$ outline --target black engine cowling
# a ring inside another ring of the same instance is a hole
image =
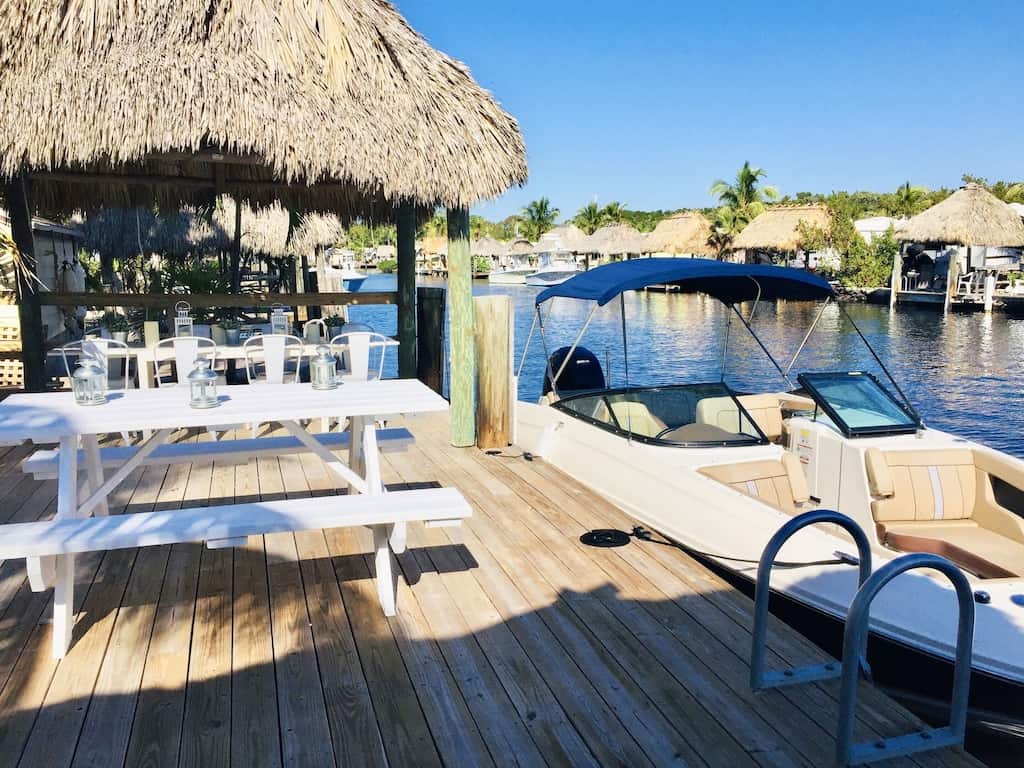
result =
[[[604,389],[606,385],[604,374],[597,356],[586,348],[578,346],[573,352],[568,364],[556,380],[558,392],[566,392]],[[562,347],[554,352],[549,359],[550,375],[556,375],[570,353],[570,347]],[[549,376],[545,375],[542,395],[547,395],[551,390],[551,382]]]

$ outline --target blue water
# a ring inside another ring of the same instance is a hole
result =
[[[891,314],[886,307],[854,303],[843,305],[929,425],[956,433],[1024,458],[1024,319],[1000,314],[952,314],[944,319],[940,311],[903,309]],[[625,300],[630,384],[642,385],[717,380],[721,372],[723,339],[730,313],[717,301],[701,295],[649,293],[628,293]],[[837,306],[829,307],[792,370],[792,381],[800,371],[863,369],[881,374],[880,369]],[[809,328],[820,305],[798,302],[760,305],[752,326],[784,369]],[[726,381],[741,391],[789,387],[746,331],[733,316],[726,374]],[[612,385],[625,384],[625,369],[618,301],[598,310],[583,341],[610,370]],[[571,344],[586,318],[590,304],[556,298],[545,321],[549,350]],[[491,286],[484,281],[474,281],[474,293],[511,295],[516,311],[516,362],[518,367],[534,313],[534,300],[539,289],[522,286]],[[535,335],[523,367],[519,388],[519,399],[535,400],[540,393],[544,370],[544,350]],[[396,333],[396,309],[391,306],[355,306],[349,311],[352,321],[367,322],[382,333]],[[360,290],[394,290],[394,276],[372,275]],[[396,354],[390,350],[385,372],[394,376],[397,367]]]

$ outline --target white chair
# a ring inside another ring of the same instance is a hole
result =
[[[211,338],[190,336],[188,337],[173,337],[160,340],[154,345],[153,352],[154,376],[157,387],[188,387],[187,376],[192,371],[196,359],[202,357],[208,359],[212,370],[215,364],[217,347]],[[162,365],[167,362],[173,363],[175,371],[174,380],[165,380],[165,376],[162,372]],[[214,440],[218,440],[217,427],[209,426],[207,430]],[[231,427],[224,426],[218,428],[223,431]]]
[[[242,344],[243,348],[246,378],[249,385],[298,383],[305,345],[298,337],[290,335],[259,335],[248,339]],[[251,423],[252,438],[257,438],[258,423]]]
[[[84,339],[66,344],[59,349],[69,382],[72,376],[73,366],[81,360],[90,360],[100,365],[106,374],[108,390],[117,391],[127,390],[130,372],[129,367],[130,360],[127,344],[117,340],[95,337],[89,337]],[[119,364],[114,367],[122,371],[122,375],[111,378],[111,361]],[[126,445],[131,445],[130,434],[122,431],[121,435]]]
[[[329,337],[328,327],[323,319],[313,319],[306,322],[303,331],[307,343],[328,343]],[[310,332],[314,327],[317,331],[317,334],[314,338]]]
[[[336,335],[330,342],[333,351],[340,354],[343,378],[352,381],[367,381],[381,379],[383,375],[383,369],[386,349],[390,341],[388,337],[378,333],[366,331],[356,331]]]

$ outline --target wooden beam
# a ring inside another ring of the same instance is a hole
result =
[[[291,294],[268,293],[214,294],[178,294],[44,293],[39,293],[39,304],[49,306],[122,307],[127,306],[154,308],[168,308],[180,301],[187,301],[193,308],[269,308],[276,304],[286,304],[290,306],[351,305],[382,305],[397,304],[397,292],[362,292]]]
[[[399,378],[415,378],[417,369],[415,340],[417,332],[416,316],[416,254],[415,250],[416,216],[414,204],[406,200],[398,206],[396,218],[397,244],[398,337],[400,342],[398,354]]]
[[[475,327],[475,350],[478,369],[477,444],[480,449],[505,449],[511,442],[511,427],[512,411],[510,399],[513,364],[511,354],[512,327],[514,314],[511,297],[502,295],[479,296],[474,299]]]
[[[181,176],[168,176],[137,174],[91,173],[75,173],[56,171],[35,173],[34,177],[40,181],[52,181],[77,184],[114,184],[152,186],[167,186],[190,189],[217,190],[217,181],[213,178],[204,178]],[[319,182],[312,185],[297,183],[293,184],[271,179],[267,180],[246,180],[224,179],[222,191],[229,193],[233,191],[258,189],[263,190],[304,192],[311,190],[344,192],[352,189],[352,185],[338,182]]]
[[[448,209],[447,216],[448,250],[449,352],[450,369],[449,378],[449,391],[451,406],[451,441],[454,446],[466,447],[475,445],[476,422],[476,400],[475,395],[476,375],[472,289],[472,262],[470,250],[468,208]]]
[[[6,192],[6,198],[10,221],[12,239],[24,258],[15,264],[15,278],[21,341],[24,384],[24,389],[29,392],[40,392],[46,389],[45,360],[45,337],[42,322],[40,294],[36,271],[36,257],[32,223],[31,181],[25,173],[8,181]]]

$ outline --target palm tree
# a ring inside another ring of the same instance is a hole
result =
[[[1005,192],[1004,201],[1008,203],[1015,202],[1024,203],[1024,183],[1016,183],[1009,186]]]
[[[912,216],[920,212],[927,207],[927,188],[920,186],[913,186],[907,181],[897,189],[894,195],[891,213],[898,216]]]
[[[604,211],[598,206],[596,202],[592,202],[579,209],[572,222],[586,234],[590,235],[602,226],[606,220]]]
[[[624,205],[616,201],[614,201],[607,204],[603,209],[604,220],[609,223],[617,223],[625,220],[625,209]]]
[[[716,258],[721,261],[738,231],[736,214],[734,210],[726,205],[715,212],[712,222],[712,230],[707,242],[709,246],[715,249]]]
[[[542,197],[538,200],[533,201],[524,208],[522,213],[526,220],[525,223],[526,235],[531,241],[535,241],[548,230],[552,229],[560,211],[551,207],[550,202],[547,197]]]
[[[735,183],[730,184],[724,180],[716,180],[710,188],[710,194],[718,198],[720,203],[734,212],[733,226],[741,229],[754,218],[765,210],[767,203],[776,201],[779,196],[777,189],[770,185],[761,186],[760,182],[767,174],[761,167],[752,167],[748,160],[736,174]]]

